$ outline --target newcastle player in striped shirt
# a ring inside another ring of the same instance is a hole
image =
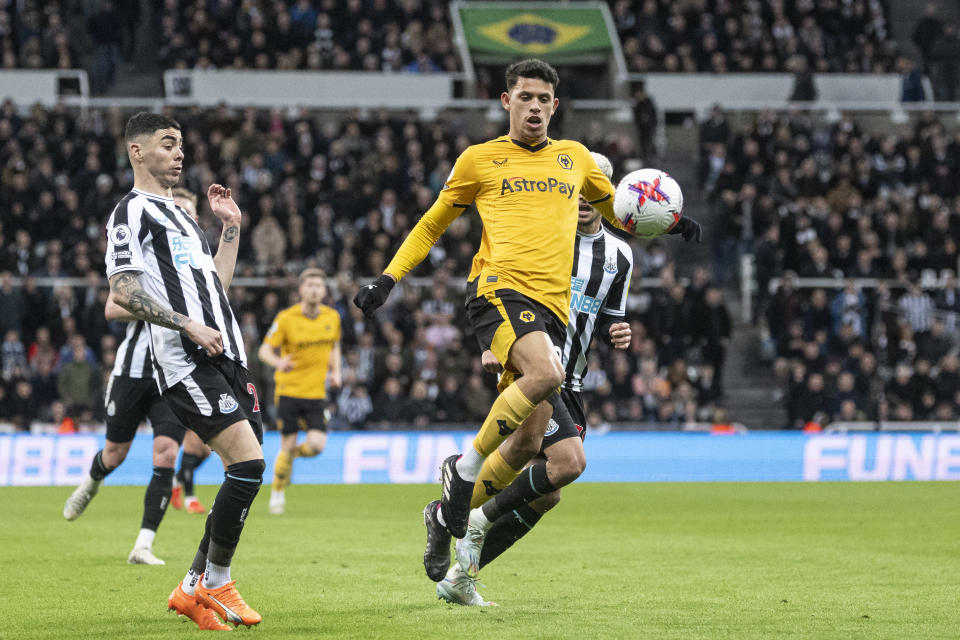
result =
[[[627,295],[633,267],[632,252],[627,243],[602,226],[599,213],[581,197],[571,279],[571,300],[562,360],[566,373],[560,396],[561,406],[540,406],[528,420],[550,420],[538,456],[530,460],[532,452],[524,451],[522,442],[511,438],[501,444],[498,452],[506,464],[515,470],[529,464],[543,464],[546,459],[555,473],[555,490],[545,495],[529,494],[530,483],[526,472],[517,477],[514,472],[504,474],[495,467],[499,458],[491,456],[478,477],[466,536],[457,543],[457,560],[436,588],[439,597],[450,602],[471,606],[490,605],[476,592],[475,579],[478,571],[530,531],[544,513],[559,502],[562,487],[574,481],[585,470],[586,460],[582,442],[586,426],[581,394],[588,353],[595,334],[615,349],[627,349],[631,340],[630,326],[625,320]],[[502,369],[490,350],[482,354],[483,367],[493,373]],[[598,166],[611,178],[612,168],[607,157],[594,153]]]
[[[261,622],[261,616],[244,602],[231,579],[230,565],[250,507],[259,490],[265,466],[261,447],[262,427],[256,391],[249,379],[239,325],[225,295],[235,268],[241,214],[228,189],[214,183],[206,192],[213,212],[224,224],[221,240],[222,250],[214,257],[199,226],[173,203],[172,190],[179,180],[183,165],[182,135],[178,122],[168,117],[144,112],[136,114],[126,123],[125,140],[134,175],[134,189],[120,201],[107,223],[107,274],[114,301],[147,326],[150,336],[154,373],[161,395],[180,420],[218,453],[225,467],[225,478],[206,521],[204,533],[190,571],[169,597],[167,607],[194,620],[201,628],[224,629],[216,615],[228,622],[250,626]]]

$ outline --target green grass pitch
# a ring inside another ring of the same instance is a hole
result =
[[[562,503],[525,539],[481,573],[482,595],[502,605],[491,609],[457,607],[440,602],[420,563],[425,536],[420,513],[425,502],[439,494],[439,486],[291,486],[286,516],[267,515],[267,486],[255,503],[234,562],[234,576],[245,599],[263,614],[264,622],[247,633],[273,638],[651,638],[663,639],[800,638],[956,638],[960,632],[960,488],[957,483],[717,484],[586,484],[570,486]],[[0,488],[0,638],[177,638],[199,634],[193,624],[166,612],[166,597],[187,570],[202,531],[203,518],[170,510],[160,530],[153,550],[168,563],[164,567],[128,566],[125,561],[139,526],[143,488],[105,486],[80,520],[68,524],[60,513],[71,488]],[[216,488],[200,487],[200,496],[209,506]]]

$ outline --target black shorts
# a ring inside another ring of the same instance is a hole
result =
[[[555,408],[542,441],[540,452],[542,454],[546,448],[562,440],[572,437],[579,437],[583,440],[586,434],[586,423],[580,393],[569,390],[564,387],[559,394],[552,394],[548,401]]]
[[[259,442],[263,442],[262,420],[257,392],[245,368],[241,364],[221,355],[213,358],[204,357],[189,375],[168,389],[163,396],[180,420],[206,442],[228,427],[242,420],[248,420]]]
[[[326,432],[327,428],[324,412],[327,400],[321,399],[306,399],[283,396],[279,396],[277,400],[277,429],[284,435],[296,434],[301,430],[309,430],[314,429]]]
[[[133,440],[140,423],[148,419],[155,437],[166,436],[181,444],[185,435],[185,427],[161,396],[154,378],[135,378],[111,375],[108,384],[105,396],[106,412],[106,439],[115,443],[126,443]]]
[[[491,350],[501,364],[506,367],[510,349],[516,340],[525,335],[534,331],[546,332],[559,355],[562,351],[566,336],[566,324],[544,305],[512,289],[499,289],[478,296],[468,294],[466,305],[467,314],[479,343],[481,351]],[[468,283],[467,290],[476,292],[476,280]]]

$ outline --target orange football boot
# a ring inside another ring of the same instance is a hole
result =
[[[174,611],[180,616],[186,616],[196,623],[201,630],[233,630],[228,625],[221,623],[214,611],[202,604],[198,603],[195,597],[187,594],[182,590],[182,582],[173,590],[168,599],[168,609]]]
[[[206,508],[200,503],[198,499],[194,497],[191,497],[186,500],[186,512],[193,514],[201,514],[206,513]]]
[[[170,501],[170,506],[177,510],[181,510],[183,507],[183,497],[182,488],[179,486],[173,486]]]
[[[215,589],[207,589],[203,587],[201,579],[196,588],[196,599],[198,603],[207,607],[214,611],[225,621],[238,625],[242,624],[249,627],[262,621],[262,616],[247,605],[235,588],[235,580]]]

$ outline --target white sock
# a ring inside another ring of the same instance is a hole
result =
[[[459,459],[456,463],[456,469],[461,478],[467,481],[475,482],[486,458],[476,451],[473,447],[469,447],[467,451]]]
[[[207,560],[205,572],[203,578],[203,585],[205,589],[216,589],[226,584],[231,581],[230,572],[230,566],[224,566],[216,565]]]
[[[157,531],[141,528],[135,542],[134,548],[141,548],[152,549],[152,545]]]
[[[188,595],[195,595],[196,586],[199,580],[200,576],[191,569],[188,572],[182,582],[182,590]]]
[[[484,514],[481,508],[473,508],[469,515],[469,525],[480,529],[485,532],[487,532],[493,524]]]

